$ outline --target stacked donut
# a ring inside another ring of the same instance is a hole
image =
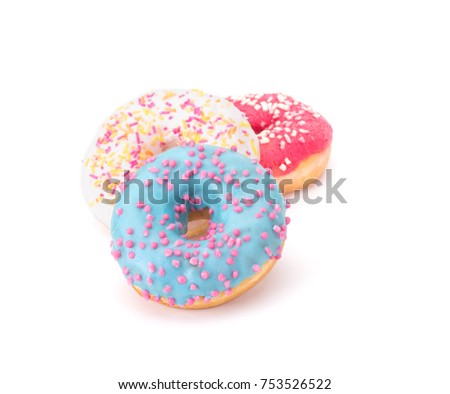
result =
[[[242,294],[261,280],[281,257],[289,219],[286,215],[287,204],[282,194],[300,187],[308,177],[318,177],[325,166],[329,155],[331,140],[331,128],[325,120],[310,108],[287,96],[273,94],[224,99],[195,90],[156,90],[148,93],[117,109],[101,126],[83,161],[82,186],[85,198],[97,218],[112,229],[111,253],[118,262],[127,281],[143,297],[169,306],[187,309],[206,308],[222,304]]]

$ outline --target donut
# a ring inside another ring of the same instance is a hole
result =
[[[289,96],[281,94],[251,94],[240,97],[228,98],[236,107],[244,113],[258,137],[260,145],[261,157],[261,165],[272,170],[273,174],[279,182],[281,190],[286,193],[301,189],[309,179],[318,179],[325,169],[330,155],[332,138],[332,129],[329,123],[319,114],[310,107]]]
[[[180,145],[184,141],[190,141],[228,148],[236,146],[238,152],[250,157],[259,159],[259,146],[258,141],[248,122],[239,110],[226,100],[197,90],[154,90],[120,107],[102,124],[83,161],[82,170],[82,188],[85,199],[96,217],[109,228],[113,209],[115,192],[120,190],[125,177],[132,178],[137,170],[144,164],[146,159],[172,147]]]
[[[127,281],[142,297],[173,307],[188,309],[198,309],[216,306],[231,300],[248,290],[261,280],[272,268],[281,255],[287,231],[286,203],[273,177],[255,159],[251,159],[233,150],[208,145],[188,144],[164,152],[150,159],[137,173],[132,182],[128,183],[114,209],[111,227],[111,254],[118,263]],[[187,235],[190,213],[206,214],[209,218],[206,232],[193,240]]]

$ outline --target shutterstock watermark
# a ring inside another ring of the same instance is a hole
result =
[[[148,201],[152,204],[165,204],[172,200],[177,204],[185,204],[188,200],[192,205],[200,204],[213,205],[232,201],[239,196],[239,203],[246,205],[252,205],[262,198],[268,203],[276,203],[276,181],[267,171],[261,179],[248,178],[240,179],[231,177],[224,180],[214,176],[201,179],[197,177],[187,177],[176,170],[170,178],[163,178],[151,179],[143,181],[137,178],[130,178],[127,172],[124,176],[125,182],[114,178],[105,181],[101,187],[108,196],[103,197],[102,203],[110,205],[115,204],[123,199],[125,204],[130,204],[130,195],[137,192],[139,196],[139,201]],[[286,196],[287,202],[292,204],[302,200],[308,204],[318,204],[324,202],[328,204],[335,202],[345,204],[347,200],[340,190],[347,178],[339,178],[334,182],[331,168],[325,171],[325,182],[318,179],[311,179],[306,181],[301,190],[295,190]],[[319,188],[324,188],[325,196],[310,197],[310,191],[312,187]],[[293,179],[284,179],[279,182],[279,187],[282,191],[285,187],[294,183]],[[153,187],[155,183],[158,187]]]

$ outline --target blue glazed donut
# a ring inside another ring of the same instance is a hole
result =
[[[128,282],[142,297],[174,307],[197,309],[219,305],[236,297],[253,286],[268,273],[282,252],[288,220],[285,216],[286,204],[272,175],[255,161],[232,150],[205,145],[191,145],[170,149],[151,159],[136,173],[136,177],[127,183],[115,207],[111,225],[112,243],[112,255],[118,262]],[[189,239],[186,233],[190,211],[206,213],[210,216],[206,232],[198,239]]]

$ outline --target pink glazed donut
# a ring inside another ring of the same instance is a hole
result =
[[[289,96],[281,94],[250,94],[240,97],[231,97],[227,99],[245,114],[249,122],[259,139],[261,156],[260,162],[263,167],[270,169],[278,181],[282,192],[287,193],[301,189],[309,179],[316,179],[320,177],[327,165],[331,149],[332,135],[332,129],[329,123],[319,114],[310,107]]]

